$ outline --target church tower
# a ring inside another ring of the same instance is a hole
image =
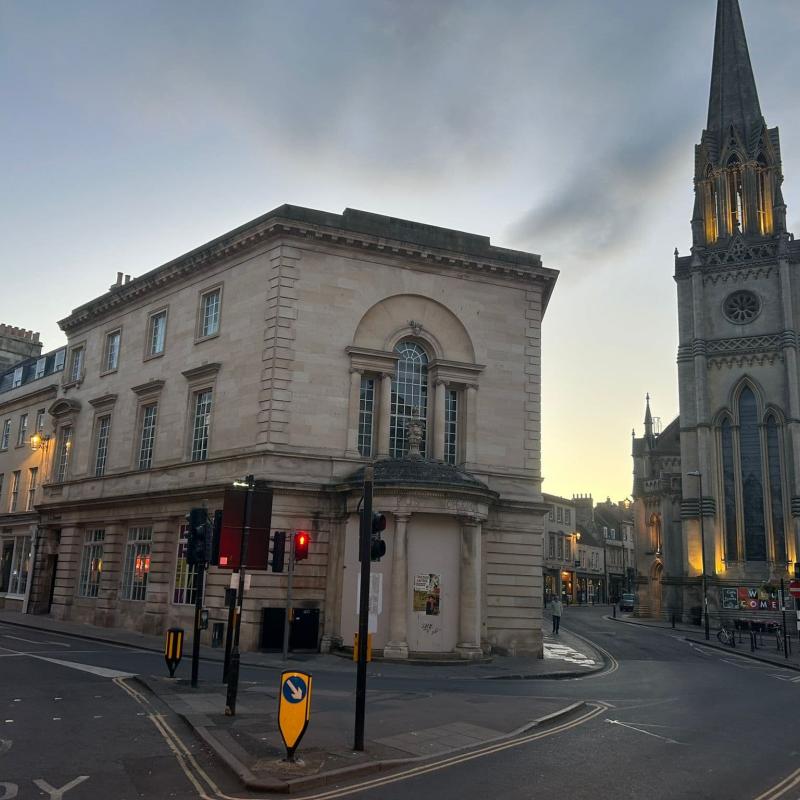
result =
[[[708,575],[708,603],[712,613],[726,600],[733,603],[730,586],[762,587],[793,574],[800,514],[800,381],[798,375],[798,335],[800,331],[800,244],[786,230],[786,210],[781,189],[783,179],[778,128],[769,128],[762,115],[738,0],[718,0],[708,121],[695,152],[695,203],[692,221],[693,246],[690,256],[675,258],[679,319],[679,367],[683,574],[677,580],[684,614],[701,605],[700,574]]]

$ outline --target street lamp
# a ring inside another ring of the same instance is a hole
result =
[[[693,477],[697,477],[699,482],[699,505],[701,541],[702,561],[702,588],[704,615],[705,636],[706,640],[710,640],[708,609],[707,588],[706,565],[705,543],[704,534],[704,517],[703,500],[702,473],[698,470],[687,472],[687,476]]]

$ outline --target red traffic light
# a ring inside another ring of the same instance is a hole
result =
[[[298,531],[295,535],[294,545],[295,561],[302,560],[308,558],[310,539],[308,532],[304,531]]]

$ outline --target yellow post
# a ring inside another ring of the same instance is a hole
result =
[[[367,643],[367,654],[366,658],[367,662],[371,662],[372,658],[372,644],[373,634],[368,632]],[[358,661],[358,644],[359,636],[357,632],[354,635],[353,661]]]
[[[171,628],[166,631],[165,648],[165,660],[170,673],[170,677],[174,677],[175,671],[181,660],[182,656],[184,636],[184,630],[181,628]]]

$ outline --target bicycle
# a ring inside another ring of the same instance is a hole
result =
[[[726,628],[724,624],[721,624],[720,628],[717,632],[717,639],[722,645],[733,646],[735,639],[735,633],[732,629]]]

